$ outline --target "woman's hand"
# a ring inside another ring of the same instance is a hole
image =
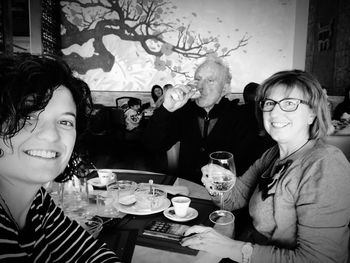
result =
[[[193,249],[201,250],[217,256],[221,258],[230,258],[236,261],[240,262],[242,257],[241,254],[241,248],[244,243],[240,241],[236,241],[228,237],[221,234],[211,227],[206,227],[197,225],[190,228],[185,232],[185,236],[189,236],[183,238],[181,242],[181,246],[187,246]]]
[[[167,91],[164,95],[164,100],[163,105],[169,112],[173,112],[180,108],[185,104],[186,104],[189,99],[194,95],[196,91],[191,88],[190,86],[184,85],[177,85],[172,88],[168,90]]]
[[[223,178],[224,177],[231,177],[233,173],[229,170],[224,168],[221,166],[214,164],[209,164],[204,166],[201,168],[202,174],[202,176],[201,180],[204,185],[209,193],[210,195],[214,196],[218,195],[218,191],[216,191],[213,185],[213,182],[214,178],[219,177]],[[236,181],[236,177],[237,176],[233,175],[234,179],[234,181]]]

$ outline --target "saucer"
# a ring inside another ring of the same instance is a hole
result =
[[[176,216],[174,209],[174,207],[170,207],[163,211],[164,216],[171,220],[179,222],[184,222],[189,221],[196,218],[198,215],[198,211],[195,209],[191,207],[189,207],[187,213],[185,217],[180,217]]]
[[[106,186],[105,184],[101,184],[100,179],[97,177],[90,179],[87,181],[90,185],[101,188],[106,187]]]

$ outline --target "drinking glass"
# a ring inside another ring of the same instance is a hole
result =
[[[119,193],[119,187],[117,179],[117,175],[113,172],[111,172],[111,174],[106,185],[106,191],[102,191],[101,193],[97,194],[96,200],[97,206],[97,213],[99,216],[106,217],[114,217],[118,216],[118,210],[114,205],[117,201],[118,203]]]
[[[196,93],[191,96],[191,99],[194,100],[200,97],[201,95],[201,94],[198,88],[198,81],[196,80],[192,80],[190,81],[185,85],[191,88],[191,90],[197,91],[196,92]]]
[[[214,223],[218,225],[225,225],[231,223],[234,217],[232,213],[224,209],[223,194],[228,191],[231,190],[234,185],[235,181],[236,171],[233,156],[234,155],[230,153],[225,151],[219,151],[211,153],[209,156],[210,158],[208,170],[210,174],[210,166],[213,164],[218,165],[222,167],[231,171],[231,173],[219,173],[211,174],[211,183],[213,187],[213,190],[218,192],[220,197],[220,209],[213,212],[209,215],[209,219]]]

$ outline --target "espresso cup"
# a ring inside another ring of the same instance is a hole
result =
[[[114,175],[112,171],[108,169],[100,169],[99,171],[98,169],[98,174],[100,181],[101,185],[106,185],[113,179]]]
[[[190,198],[182,196],[177,196],[179,197],[173,197],[171,200],[174,207],[175,212],[176,216],[180,217],[184,217],[188,214],[187,213],[191,200]]]

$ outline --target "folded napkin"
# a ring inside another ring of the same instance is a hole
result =
[[[175,186],[158,184],[153,184],[153,186],[162,190],[172,195],[183,195],[187,196],[189,195],[189,191],[188,187],[184,186],[178,186],[180,185]],[[149,184],[147,183],[140,183],[139,186],[142,187],[149,187]]]

